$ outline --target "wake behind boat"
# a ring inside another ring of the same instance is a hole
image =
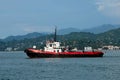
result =
[[[62,58],[69,57],[102,57],[104,53],[100,51],[93,51],[92,49],[88,51],[89,50],[85,51],[87,50],[79,51],[76,49],[71,49],[68,47],[60,46],[60,42],[56,41],[56,28],[55,30],[55,34],[54,41],[47,41],[46,43],[46,47],[45,45],[44,50],[40,49],[36,49],[35,47],[33,48],[29,48],[24,50],[24,51],[27,55],[28,57],[33,58],[54,58],[58,57]]]

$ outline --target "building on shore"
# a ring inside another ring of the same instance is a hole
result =
[[[107,45],[109,46],[103,46],[102,49],[107,50],[119,50],[120,48],[120,47],[111,45]]]

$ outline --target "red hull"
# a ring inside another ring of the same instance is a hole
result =
[[[75,52],[77,51],[63,52],[56,53],[54,52],[47,52],[39,50],[33,49],[26,49],[24,52],[26,53],[28,57],[33,58],[52,58],[59,57],[63,58],[68,57],[102,57],[104,53],[99,51],[79,51]]]

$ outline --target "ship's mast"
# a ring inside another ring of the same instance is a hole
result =
[[[55,27],[55,31],[54,38],[55,43],[57,40],[57,35],[56,37],[57,33],[57,27]]]

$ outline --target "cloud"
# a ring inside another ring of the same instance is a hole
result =
[[[99,11],[105,15],[112,17],[119,17],[120,19],[120,0],[98,0],[100,1],[96,0],[96,3],[98,11]]]

